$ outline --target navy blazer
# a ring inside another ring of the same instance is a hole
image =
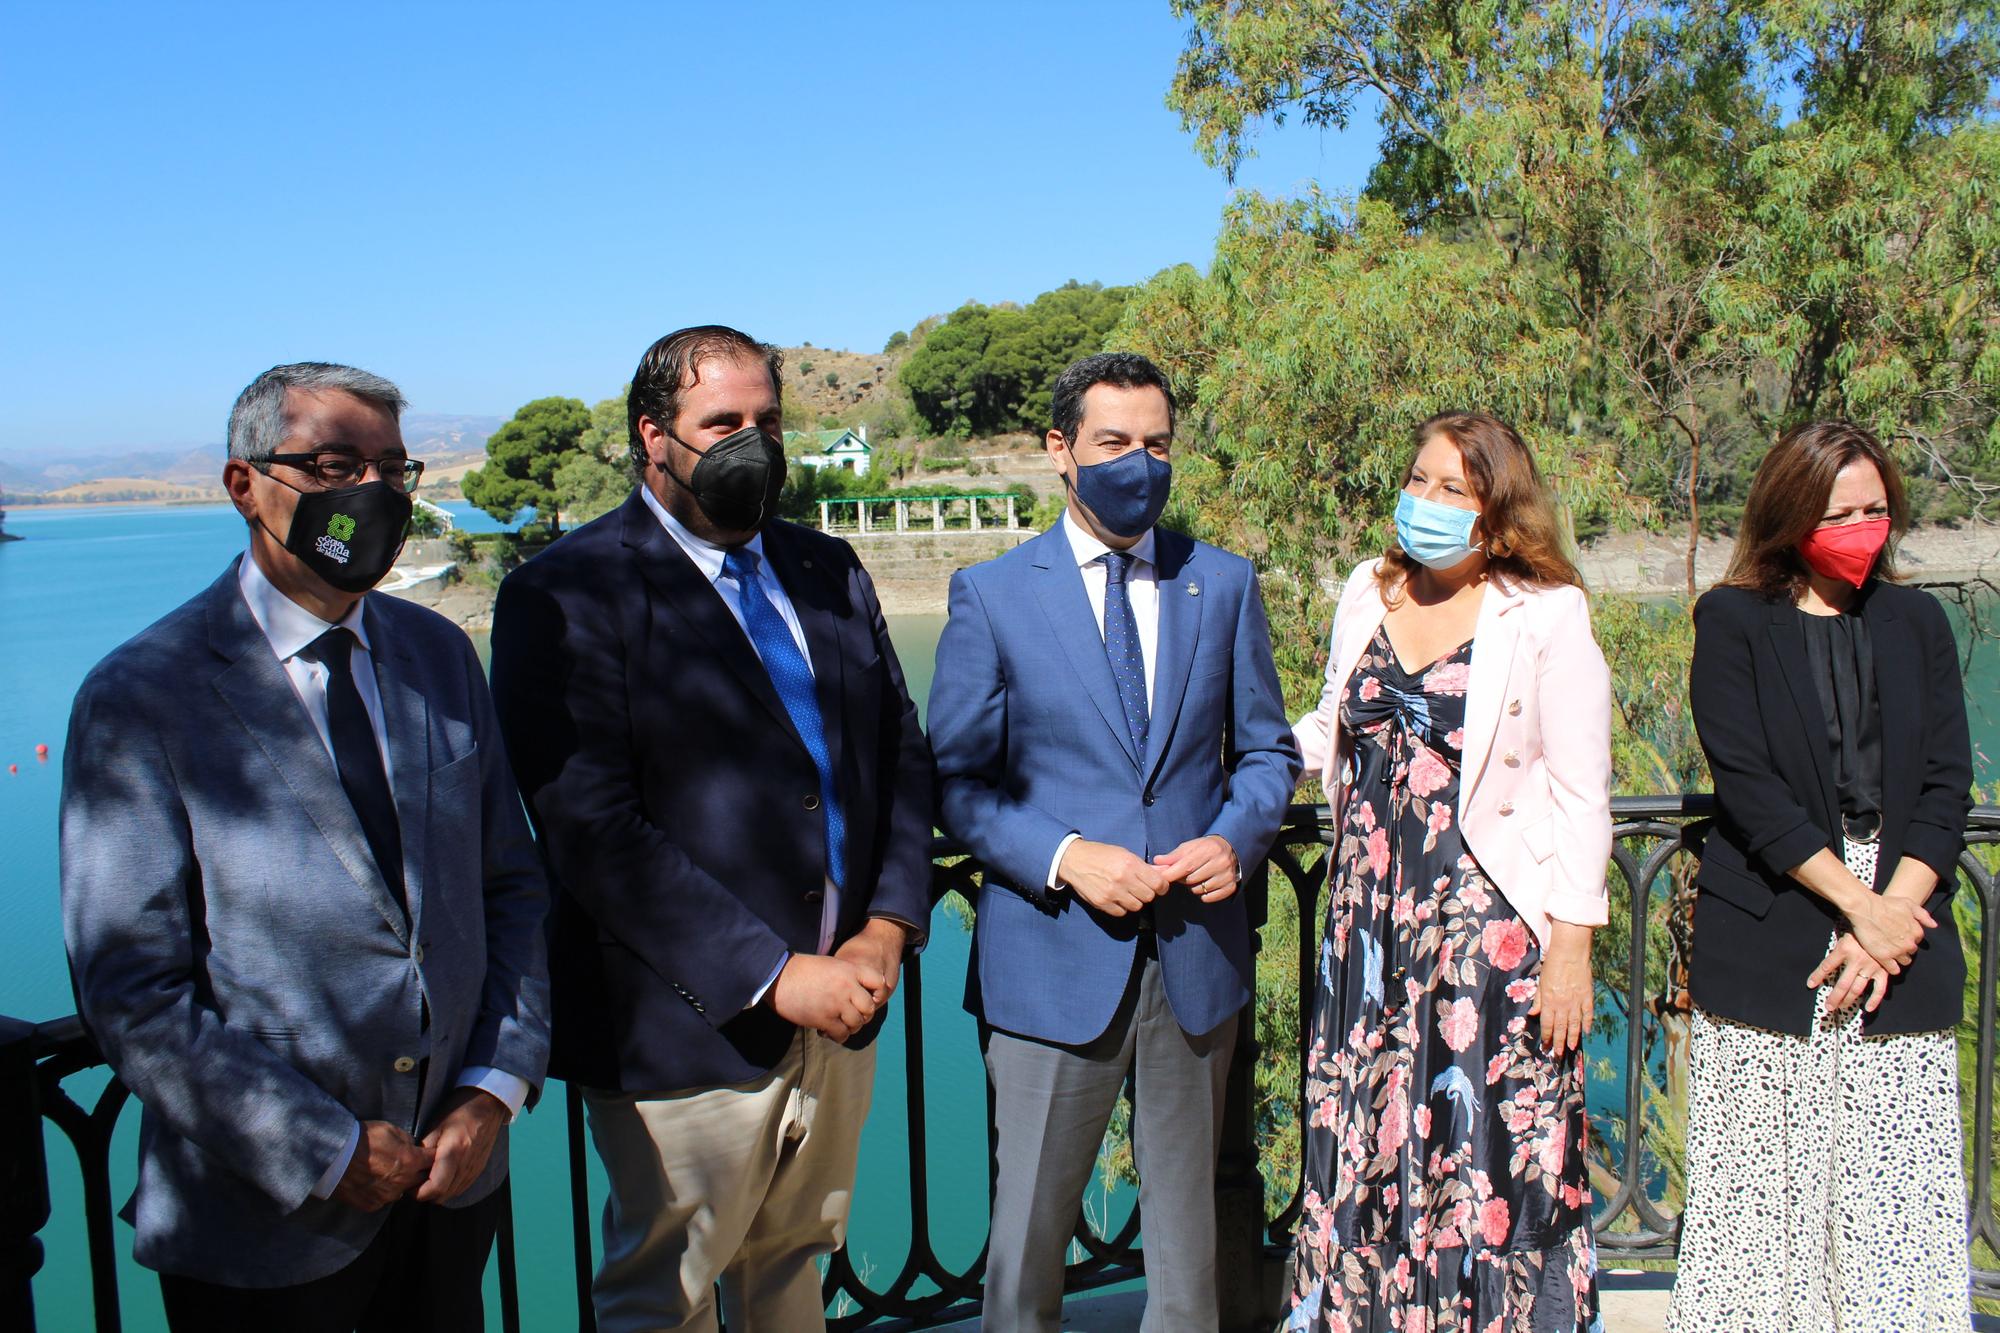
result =
[[[1690,984],[1695,1002],[1720,1017],[1801,1036],[1810,1032],[1815,993],[1804,985],[1840,924],[1836,909],[1788,874],[1823,848],[1841,854],[1839,808],[1818,688],[1795,607],[1745,589],[1717,586],[1698,600],[1689,693],[1693,717],[1712,772],[1718,815],[1703,843],[1693,930]],[[1915,857],[1937,872],[1940,884],[1926,905],[1939,924],[1927,932],[1913,965],[1893,980],[1880,1008],[1863,1019],[1870,1035],[1938,1030],[1956,1025],[1962,1014],[1965,964],[1949,900],[1955,887],[1973,779],[1966,711],[1955,640],[1942,606],[1927,591],[1873,581],[1858,604],[1874,647],[1882,737],[1882,821],[1877,887],[1885,887],[1902,857]]]
[[[746,1082],[768,1071],[784,1054],[797,1030],[753,999],[788,953],[817,950],[827,855],[817,769],[746,635],[722,597],[635,491],[618,509],[566,535],[504,580],[496,609],[492,671],[500,719],[557,894],[551,934],[555,1075],[601,1090],[668,1091]],[[836,939],[849,938],[873,915],[921,928],[927,919],[932,778],[928,752],[870,580],[846,542],[777,521],[764,530],[764,556],[792,602],[805,636],[845,814],[847,863]]]
[[[409,914],[390,895],[325,745],[242,595],[235,561],[211,587],[107,656],[84,681],[73,707],[64,764],[61,873],[65,936],[81,1013],[114,1070],[142,1104],[139,1181],[127,1211],[141,1265],[228,1286],[265,1287],[309,1281],[345,1268],[373,1241],[387,1216],[310,1195],[361,1120],[387,1120],[420,1137],[432,1128],[463,1067],[492,1066],[539,1085],[548,1055],[548,986],[542,931],[548,900],[478,660],[463,631],[427,609],[371,592],[364,613],[384,718]],[[481,1177],[452,1207],[486,1198],[507,1173],[504,1133]]]
[[[1233,846],[1247,879],[1282,824],[1300,762],[1281,698],[1254,570],[1247,560],[1161,528],[1155,534],[1160,605],[1148,752],[1143,767],[1135,753],[1099,627],[1061,523],[1005,555],[954,575],[928,716],[939,775],[943,827],[985,863],[966,1006],[995,1028],[1042,1040],[1081,1045],[1106,1031],[1132,974],[1138,918],[1105,916],[1068,891],[1045,892],[1051,860],[1070,831],[1151,858],[1200,835],[1219,834]],[[1166,990],[1176,1020],[1188,1032],[1206,1033],[1244,1007],[1252,990],[1250,928],[1242,892],[1210,905],[1179,887],[1152,905]]]

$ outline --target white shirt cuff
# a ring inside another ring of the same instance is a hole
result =
[[[1050,893],[1066,886],[1059,881],[1059,869],[1064,855],[1071,844],[1080,839],[1080,833],[1070,832],[1059,844],[1050,865],[1045,887]]]
[[[764,983],[760,986],[751,999],[749,1007],[754,1007],[762,1002],[776,982],[784,967],[790,960],[792,956],[789,952],[781,960]]]
[[[318,1199],[330,1198],[344,1176],[360,1143],[362,1128],[358,1119],[351,1129],[346,1145],[311,1191],[311,1197]]]
[[[470,1066],[462,1069],[455,1087],[475,1087],[490,1094],[507,1106],[511,1120],[519,1115],[531,1091],[530,1084],[521,1077],[495,1068],[480,1066]]]

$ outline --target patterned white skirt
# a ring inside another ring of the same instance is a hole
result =
[[[1754,1028],[1695,1011],[1692,1032],[1687,1150],[1688,1181],[1677,1274],[1667,1325],[1670,1333],[1964,1333],[1970,1325],[1966,1204],[1954,1036],[1949,1032],[1863,1037],[1860,1005],[1830,1017],[1823,985],[1808,1038]],[[1878,846],[1849,842],[1845,847],[1847,867],[1865,884],[1874,881]]]

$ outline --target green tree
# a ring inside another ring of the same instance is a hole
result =
[[[629,385],[616,396],[601,400],[590,408],[590,423],[578,440],[579,451],[604,462],[619,464],[629,459],[629,427],[627,413]]]
[[[844,468],[807,466],[793,462],[788,468],[785,482],[780,494],[778,513],[781,518],[809,525],[817,525],[819,518],[818,504],[821,500],[853,495],[869,495],[879,493],[881,485],[857,476]]]
[[[1571,383],[1545,405],[1548,418],[1618,442],[1620,471],[1637,482],[1640,503],[1614,515],[1642,523],[1685,522],[1691,547],[1706,503],[1727,505],[1773,431],[1815,414],[1842,413],[1867,421],[1896,444],[1909,468],[1934,484],[1972,486],[2000,454],[1992,392],[2000,380],[2000,327],[1994,320],[2000,229],[1991,183],[2000,167],[2000,131],[1982,113],[2000,65],[2000,17],[1990,5],[1920,1],[1631,6],[1600,0],[1565,6],[1290,0],[1246,7],[1215,0],[1175,0],[1194,30],[1169,97],[1210,159],[1233,170],[1250,150],[1256,126],[1296,112],[1312,124],[1345,125],[1367,97],[1377,106],[1386,141],[1369,189],[1422,234],[1478,239],[1533,280],[1518,291],[1538,319],[1567,325],[1581,340]]]
[[[1370,200],[1347,212],[1321,198],[1278,203],[1250,196],[1230,209],[1207,277],[1186,266],[1161,273],[1134,299],[1111,341],[1152,356],[1174,382],[1190,444],[1177,455],[1173,520],[1255,558],[1265,572],[1265,594],[1290,699],[1314,698],[1330,611],[1326,582],[1384,546],[1413,426],[1435,412],[1473,402],[1519,421],[1558,490],[1582,502],[1616,489],[1606,448],[1547,420],[1541,407],[1569,378],[1579,349],[1575,331],[1542,320],[1518,290],[1528,279],[1490,247],[1410,235],[1392,209]]]
[[[486,464],[467,473],[461,484],[467,499],[502,523],[510,522],[521,510],[532,506],[554,534],[560,532],[555,474],[565,461],[581,455],[580,441],[591,424],[591,413],[579,399],[548,396],[528,403],[487,440]]]
[[[633,477],[628,467],[603,461],[588,454],[578,453],[566,459],[556,470],[553,481],[559,512],[571,526],[585,523],[617,507],[633,490]]]
[[[1150,282],[1114,337],[1161,359],[1189,407],[1176,499],[1182,523],[1260,554],[1287,693],[1298,710],[1315,694],[1327,611],[1323,581],[1382,542],[1406,425],[1439,405],[1487,407],[1521,426],[1579,525],[1684,525],[1691,550],[1708,514],[1727,513],[1774,431],[1811,416],[1841,413],[1867,422],[1892,443],[1919,485],[1979,497],[2000,456],[2000,204],[2000,132],[1988,115],[2000,61],[2000,10],[1944,0],[1786,0],[1704,6],[1330,0],[1173,0],[1193,29],[1169,97],[1209,159],[1234,171],[1261,126],[1287,118],[1342,127],[1365,105],[1378,109],[1384,149],[1359,203],[1239,201],[1226,218],[1210,274],[1174,269]],[[1614,672],[1616,780],[1621,791],[1690,789],[1706,780],[1681,701],[1691,637],[1685,609],[1597,597],[1593,617]],[[1614,892],[1613,928],[1599,933],[1600,967],[1620,975],[1621,912],[1647,913],[1649,1014],[1639,1075],[1649,1081],[1641,1125],[1598,1121],[1600,1143],[1643,1132],[1674,1189],[1686,1045],[1685,974],[1686,870],[1636,905]],[[1280,896],[1267,927],[1257,991],[1261,1023],[1296,1024],[1296,943],[1317,927]],[[1294,1169],[1296,1068],[1278,1054],[1257,1074],[1281,1182]],[[1640,1019],[1606,991],[1599,1006],[1612,1031]]]
[[[445,521],[437,511],[420,502],[413,505],[411,515],[406,524],[405,536],[410,539],[430,539],[443,536],[446,530]]]
[[[910,341],[909,334],[905,331],[899,330],[892,333],[887,340],[884,347],[884,355],[890,354],[907,345]]]
[[[1040,296],[1026,307],[991,307],[969,302],[923,339],[900,369],[900,380],[917,414],[933,432],[965,436],[1019,430],[1039,432],[1048,426],[1049,389],[1056,374],[1071,361],[1103,347],[1105,337],[1119,319],[1133,290],[1072,282]]]

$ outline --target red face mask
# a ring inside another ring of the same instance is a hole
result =
[[[1859,588],[1865,583],[1889,535],[1890,519],[1882,518],[1815,529],[1799,542],[1799,554],[1813,570],[1825,577],[1840,580]]]

